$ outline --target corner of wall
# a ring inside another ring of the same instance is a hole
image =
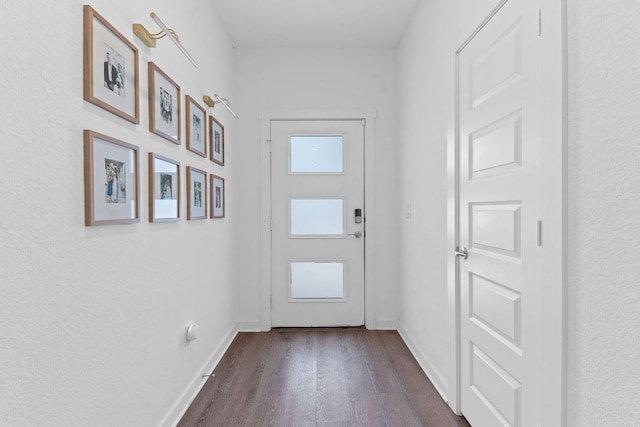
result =
[[[397,330],[398,328],[398,320],[396,319],[377,319],[376,322],[376,329],[379,330]]]
[[[239,322],[238,325],[238,332],[262,332],[262,326],[260,321],[248,321],[246,322]]]

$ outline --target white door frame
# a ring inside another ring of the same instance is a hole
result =
[[[567,106],[566,87],[566,0],[539,0],[541,12],[542,108],[541,114],[543,126],[542,131],[542,209],[541,296],[542,311],[540,329],[541,402],[540,415],[540,425],[552,427],[565,425],[566,399],[566,241],[566,111]],[[456,67],[455,97],[448,128],[448,156],[447,248],[449,355],[452,362],[448,374],[448,404],[456,414],[460,414],[460,296],[457,269],[458,258],[453,255],[459,238],[457,212],[459,200],[457,175],[458,157],[458,80],[459,55],[464,48],[501,8],[509,0],[501,0],[497,6],[455,53]]]
[[[260,141],[261,213],[261,237],[260,250],[261,254],[260,283],[261,296],[260,325],[262,331],[270,331],[272,324],[271,291],[272,287],[271,254],[272,248],[271,225],[271,170],[270,135],[271,121],[321,120],[325,121],[336,120],[364,120],[364,145],[365,157],[364,161],[365,175],[364,179],[365,190],[364,214],[366,223],[365,252],[365,325],[368,329],[377,329],[376,316],[376,280],[375,276],[376,254],[375,247],[376,242],[375,187],[375,130],[376,110],[368,109],[366,110],[268,110],[260,113]]]

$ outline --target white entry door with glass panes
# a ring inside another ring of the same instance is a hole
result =
[[[364,128],[362,120],[326,121],[271,121],[272,255],[272,327],[327,326],[358,326],[364,324],[364,242],[365,238],[364,185]]]

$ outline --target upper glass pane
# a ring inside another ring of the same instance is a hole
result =
[[[343,136],[292,136],[290,139],[290,173],[344,173]]]

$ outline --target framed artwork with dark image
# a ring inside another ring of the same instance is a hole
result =
[[[187,166],[187,220],[202,219],[206,219],[207,193],[207,173],[204,171],[193,167]]]
[[[139,222],[139,151],[138,147],[105,135],[86,129],[84,133],[85,225],[90,226],[116,224],[123,224]]]
[[[149,128],[150,132],[154,133],[176,144],[181,144],[180,107],[180,86],[174,81],[155,64],[149,61],[148,66]]]
[[[84,99],[106,110],[135,124],[139,124],[139,98],[138,49],[89,5],[84,5],[83,11],[84,17],[83,58],[84,76]]]
[[[198,104],[196,101],[187,94],[185,98],[186,110],[185,120],[186,130],[187,149],[203,157],[206,156],[206,110]]]
[[[225,148],[225,144],[224,129],[223,125],[216,119],[212,116],[209,116],[210,150],[210,157],[211,161],[224,166],[225,158],[224,152]]]
[[[149,222],[167,222],[180,220],[180,207],[179,209],[181,184],[180,173],[180,163],[154,153],[149,153]]]
[[[225,218],[225,182],[224,178],[211,174],[210,179],[211,183],[210,184],[211,191],[210,202],[211,203],[210,212],[211,218]]]

